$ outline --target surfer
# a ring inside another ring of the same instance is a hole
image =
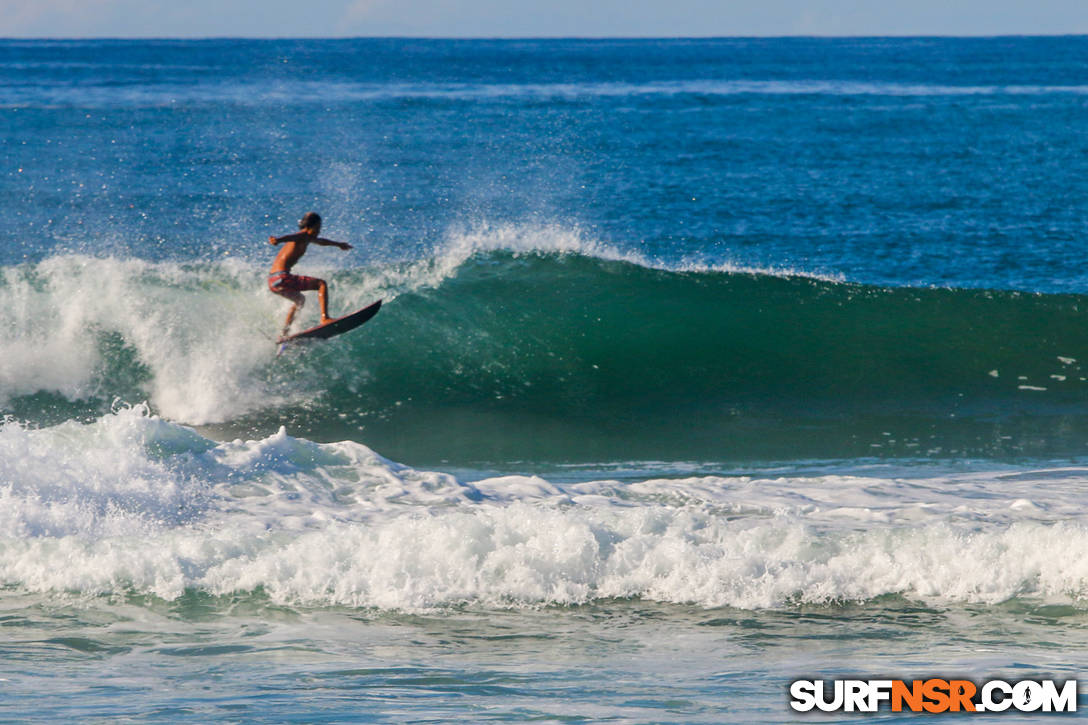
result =
[[[296,312],[304,306],[305,301],[302,291],[318,291],[321,310],[321,325],[332,321],[328,314],[328,298],[326,281],[320,279],[292,274],[291,269],[306,252],[310,243],[322,246],[336,246],[345,251],[352,249],[352,245],[318,237],[322,221],[320,216],[314,212],[307,212],[299,222],[300,232],[279,237],[269,236],[269,243],[273,245],[284,244],[273,262],[268,279],[268,288],[274,293],[282,296],[294,303],[288,313],[283,330],[283,336],[287,334]]]

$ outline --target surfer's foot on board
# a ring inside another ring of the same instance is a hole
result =
[[[323,325],[327,324],[333,321],[334,321],[335,318],[328,317],[326,316],[322,316],[320,325]]]

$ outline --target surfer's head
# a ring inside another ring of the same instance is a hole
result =
[[[310,211],[310,212],[305,213],[299,221],[298,224],[300,230],[311,231],[315,234],[319,232],[321,227],[322,221],[320,216],[315,212]]]

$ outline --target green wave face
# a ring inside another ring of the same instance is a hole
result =
[[[259,274],[245,265],[169,267],[68,259],[5,274],[8,296],[43,311],[30,322],[8,319],[11,349],[0,369],[0,397],[5,413],[41,424],[102,412],[117,401],[146,401],[164,417],[200,426],[214,436],[262,436],[284,424],[292,434],[320,440],[356,439],[398,460],[420,463],[448,462],[670,460],[724,461],[856,457],[1080,455],[1088,436],[1081,414],[1088,397],[1084,359],[1083,297],[956,289],[882,288],[796,276],[710,270],[668,271],[581,253],[476,252],[440,275],[389,267],[328,274],[335,311],[386,298],[381,314],[358,331],[274,357],[273,335],[283,309],[261,288]],[[122,290],[103,302],[103,279]]]
[[[598,460],[690,457],[705,460],[883,455],[1013,455],[1076,450],[1088,436],[1076,417],[1088,395],[1081,368],[1082,298],[947,289],[885,289],[806,278],[711,271],[676,272],[574,254],[517,256],[493,253],[474,256],[440,285],[398,295],[364,333],[313,351],[304,365],[314,376],[332,370],[324,395],[291,422],[323,421],[307,432],[327,437],[340,436],[337,415],[363,427],[363,438],[379,449],[404,458]]]

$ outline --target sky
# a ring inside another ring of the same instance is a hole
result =
[[[1088,34],[1088,0],[301,0],[0,0],[0,37],[17,38],[146,37],[342,37],[365,36],[484,37],[699,37],[703,36]]]

